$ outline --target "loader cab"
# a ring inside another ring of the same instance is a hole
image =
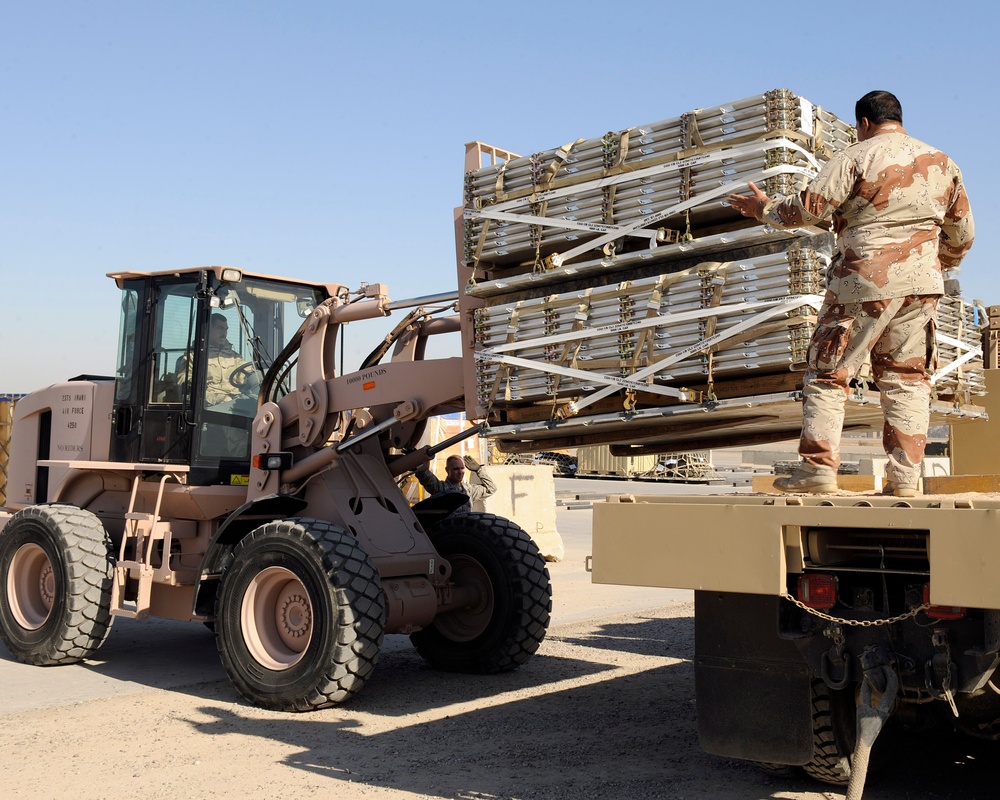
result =
[[[189,480],[193,485],[224,484],[239,485],[248,481],[252,422],[256,414],[258,393],[264,374],[315,307],[329,296],[322,285],[298,284],[269,277],[251,276],[233,268],[216,267],[171,273],[123,273],[114,275],[122,290],[120,331],[112,430],[111,459],[127,463],[190,464]],[[276,382],[278,395],[294,387],[294,364]]]

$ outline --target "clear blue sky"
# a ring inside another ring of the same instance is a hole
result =
[[[453,208],[461,203],[464,143],[477,139],[524,154],[784,87],[852,122],[854,100],[871,88],[889,89],[901,98],[908,132],[947,151],[963,169],[977,221],[977,240],[962,273],[965,297],[1000,305],[997,188],[1000,169],[995,143],[1000,126],[996,32],[1000,18],[997,3],[880,2],[771,5],[757,3],[455,2],[155,2],[5,2],[0,7],[0,144],[3,153],[0,204],[0,391],[29,391],[79,373],[113,373],[119,292],[105,272],[222,264],[312,280],[387,283],[395,299],[454,289]],[[348,331],[348,354],[367,352],[381,335],[354,324]]]

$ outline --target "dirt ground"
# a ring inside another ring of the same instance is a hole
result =
[[[220,666],[212,634],[200,625],[119,620],[97,660],[69,667],[42,669],[15,664],[0,647],[0,794],[6,798],[73,798],[77,800],[144,798],[458,798],[462,800],[632,798],[817,800],[843,797],[843,791],[804,779],[774,778],[742,763],[705,754],[698,747],[692,666],[693,620],[689,595],[648,595],[662,604],[639,611],[644,596],[622,594],[618,587],[593,587],[575,556],[550,567],[559,612],[537,656],[513,673],[489,677],[453,675],[430,670],[403,637],[389,637],[374,677],[357,697],[342,707],[299,715],[264,711],[240,700]],[[867,800],[998,797],[995,745],[948,737],[903,740],[884,779],[867,790]],[[587,596],[587,619],[571,611],[573,597]]]
[[[299,716],[266,711],[239,702],[221,671],[200,682],[175,689],[145,688],[101,699],[69,703],[0,716],[3,796],[22,798],[282,798],[286,797],[499,799],[504,798],[777,798],[796,800],[843,797],[842,792],[805,780],[771,778],[744,764],[703,754],[698,748],[691,659],[692,622],[690,606],[674,606],[554,629],[537,657],[515,673],[489,678],[448,675],[431,670],[406,646],[388,647],[375,677],[349,705]],[[889,776],[866,792],[866,798],[996,798],[996,766],[986,745],[946,739],[915,743]],[[208,630],[197,634],[196,654],[208,663],[217,658]],[[163,669],[170,670],[170,652],[162,654]]]

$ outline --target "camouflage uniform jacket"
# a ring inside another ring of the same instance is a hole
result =
[[[222,348],[209,346],[207,354],[206,381],[204,397],[205,406],[217,405],[240,396],[241,391],[230,383],[230,377],[234,370],[247,361],[228,345]],[[177,384],[183,389],[191,378],[193,361],[190,354],[185,354],[178,359],[175,367]]]
[[[482,469],[477,473],[482,485],[465,482],[453,482],[449,480],[441,480],[428,470],[420,469],[414,473],[418,480],[427,492],[432,495],[442,493],[456,492],[464,494],[470,498],[470,502],[476,502],[492,495],[496,490],[496,486],[492,479]]]
[[[914,295],[939,295],[944,292],[942,270],[957,266],[970,248],[974,237],[974,221],[960,170],[947,155],[902,132],[884,132],[852,145],[835,155],[799,195],[773,199],[765,206],[762,221],[780,229],[816,224],[832,217],[838,248],[829,273],[827,302],[862,302]]]

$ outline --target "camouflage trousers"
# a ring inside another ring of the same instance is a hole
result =
[[[807,371],[804,380],[803,424],[799,448],[799,455],[808,463],[837,470],[840,462],[840,444],[849,385],[870,356],[873,377],[879,389],[884,420],[883,445],[888,461],[885,477],[895,485],[915,487],[920,474],[929,423],[931,376],[937,366],[937,351],[935,343],[937,296],[909,296],[861,303],[824,304],[819,313],[816,329],[809,346]]]

